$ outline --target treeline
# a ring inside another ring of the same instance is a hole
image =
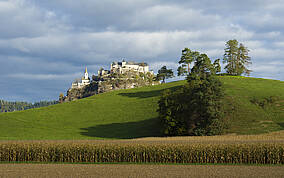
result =
[[[0,112],[9,112],[25,110],[35,108],[43,107],[56,104],[59,102],[57,101],[42,101],[33,103],[25,102],[21,102],[17,101],[13,102],[8,101],[0,100]]]

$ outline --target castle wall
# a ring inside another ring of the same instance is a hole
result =
[[[149,72],[149,66],[146,65],[144,66],[138,64],[130,63],[130,64],[124,61],[120,63],[112,63],[111,66],[111,71],[113,72],[124,73],[129,71],[132,70],[139,72],[145,73]]]

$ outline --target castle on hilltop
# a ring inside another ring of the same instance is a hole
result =
[[[127,62],[123,60],[122,62],[112,62],[110,68],[110,70],[105,70],[102,68],[101,67],[99,71],[98,69],[98,77],[108,77],[112,74],[114,73],[118,74],[135,73],[141,73],[145,74],[149,73],[152,75],[154,75],[153,71],[151,71],[149,70],[149,66],[148,64],[143,62],[141,63],[131,62]],[[80,89],[90,84],[90,79],[87,71],[87,67],[86,66],[84,76],[81,78],[75,80],[72,84],[71,89]]]
[[[92,75],[92,80],[90,80],[88,72],[86,67],[83,77],[75,80],[72,85],[68,90],[66,96],[61,96],[60,101],[65,102],[83,98],[97,94],[107,92],[114,90],[134,88],[144,86],[157,85],[161,83],[156,79],[156,77],[151,69],[150,71],[148,63],[127,62],[123,60],[122,62],[112,62],[110,66],[110,70],[105,70],[101,67],[98,71],[98,75]]]
[[[89,85],[90,83],[90,79],[87,71],[87,67],[86,66],[84,76],[80,79],[76,79],[72,84],[71,88],[74,89],[72,88],[77,88],[79,89],[84,87],[85,86]]]

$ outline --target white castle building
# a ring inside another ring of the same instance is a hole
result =
[[[152,74],[154,72],[149,70],[149,65],[147,63],[143,63],[127,62],[123,60],[122,62],[113,62],[111,63],[110,72],[109,70],[105,70],[102,68],[98,71],[98,75],[101,76],[107,75],[111,73],[117,73],[122,74],[126,73],[130,71],[136,72],[140,72],[145,74],[149,72]]]
[[[132,70],[132,71],[145,73],[149,72],[149,67],[147,63],[139,63],[131,62],[127,62],[123,60],[122,62],[113,62],[111,65],[111,72],[117,72],[121,74],[123,74]]]
[[[84,75],[81,79],[77,79],[72,83],[72,87],[70,88],[77,88],[79,89],[84,87],[85,86],[89,85],[90,83],[90,79],[87,71],[87,67],[86,66]]]

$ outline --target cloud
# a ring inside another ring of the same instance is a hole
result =
[[[252,69],[254,73],[254,75],[258,75],[264,78],[271,79],[275,79],[283,77],[284,65],[284,60],[280,61],[275,61],[264,63],[260,63],[253,66]]]
[[[261,48],[256,48],[252,50],[251,51],[251,55],[256,59],[262,59],[263,63],[265,61],[269,62],[281,59],[283,60],[283,57],[284,53],[283,49],[277,49]]]
[[[33,4],[25,0],[16,0],[14,1],[11,0],[7,1],[0,1],[0,20],[1,24],[0,33],[0,37],[5,39],[10,38],[31,37],[35,37],[40,36],[47,33],[53,32],[55,26],[57,30],[61,29],[66,24],[60,24],[60,19],[56,18],[55,14],[51,15],[53,12],[45,10],[42,10],[38,8]]]
[[[65,79],[63,80],[70,78],[74,78],[81,75],[79,74],[81,73],[69,74],[60,75],[56,74],[33,74],[17,73],[13,73],[15,74],[10,74],[6,76],[9,78],[14,78],[28,80],[56,80],[61,79],[59,80]]]
[[[231,28],[214,29],[206,29],[202,31],[178,31],[156,32],[83,32],[64,34],[56,34],[31,38],[17,38],[0,40],[0,50],[4,51],[9,54],[19,54],[23,56],[28,56],[36,58],[45,58],[46,61],[56,61],[61,59],[73,63],[93,64],[103,60],[110,62],[114,59],[123,57],[144,59],[147,63],[154,58],[157,60],[165,60],[160,57],[169,59],[170,58],[176,58],[181,49],[186,46],[198,50],[206,52],[215,51],[213,55],[217,55],[216,48],[222,49],[226,38],[229,39],[235,36],[246,38],[252,36],[251,32],[247,32],[240,29],[230,32]],[[223,35],[213,35],[220,31]]]

